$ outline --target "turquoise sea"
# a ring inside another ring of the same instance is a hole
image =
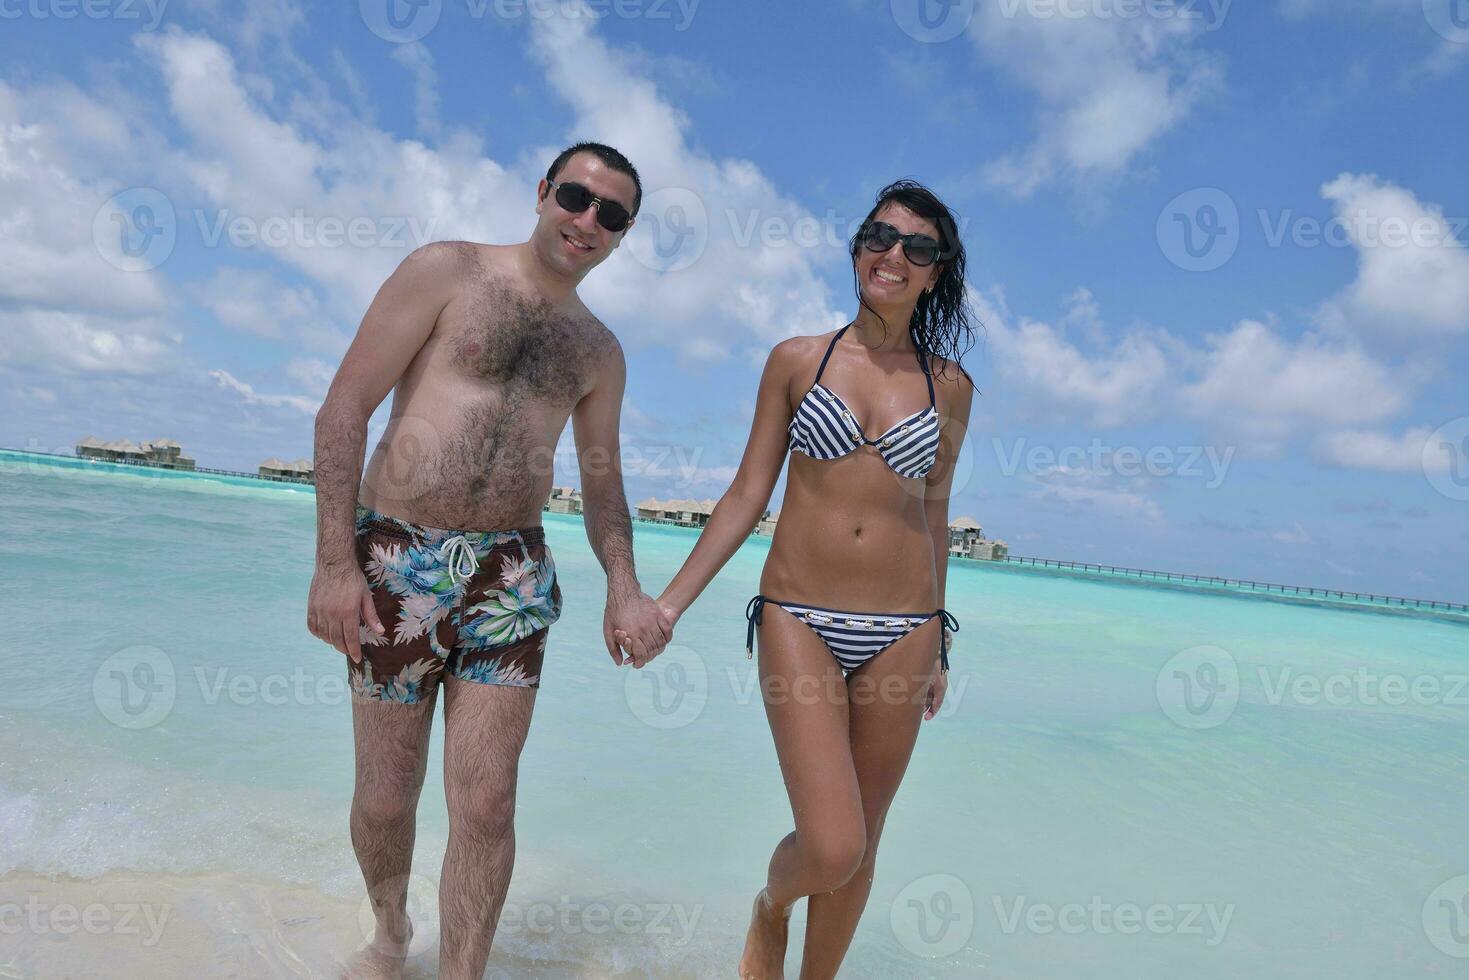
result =
[[[954,562],[947,605],[960,619],[948,706],[924,731],[886,829],[874,887],[844,977],[1130,978],[1464,977],[1469,971],[1469,625],[1449,620],[1203,594]],[[317,976],[350,950],[362,888],[346,831],[352,776],[350,713],[340,656],[305,632],[304,605],[313,559],[314,498],[308,489],[55,462],[0,454],[0,692],[0,976]],[[751,539],[685,619],[669,652],[641,673],[612,666],[599,638],[604,584],[578,518],[545,516],[567,604],[553,635],[521,778],[516,876],[488,976],[730,977],[755,891],[790,816],[744,641],[743,607],[755,588],[768,540]],[[421,926],[412,976],[434,976],[433,892],[447,832],[437,731],[420,817],[412,893]],[[120,894],[171,905],[172,923],[145,937],[113,923],[101,937],[34,910],[95,887],[115,917]],[[655,595],[693,546],[694,531],[639,524],[635,535],[640,578]],[[107,955],[53,973],[83,942]],[[803,919],[797,912],[788,971],[794,977]]]

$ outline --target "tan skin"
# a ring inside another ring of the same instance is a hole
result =
[[[779,843],[770,862],[766,887],[757,897],[738,974],[743,978],[782,978],[789,913],[795,900],[810,897],[801,978],[833,978],[845,954],[871,887],[873,862],[884,819],[908,764],[921,719],[935,717],[943,702],[947,678],[938,668],[942,625],[935,619],[920,626],[845,679],[827,648],[809,628],[775,605],[766,605],[759,635],[761,686],[797,829]],[[948,548],[948,498],[974,391],[964,377],[935,357],[932,367],[942,430],[937,462],[923,480],[898,477],[871,445],[829,462],[791,453],[781,517],[759,585],[762,595],[848,610],[930,613],[943,606]],[[942,266],[915,267],[897,245],[884,254],[861,250],[855,268],[864,299],[889,326],[865,307],[837,345],[821,379],[845,401],[871,438],[927,404],[927,390],[906,325],[922,292],[934,285]],[[788,423],[813,381],[831,334],[786,340],[773,349],[762,376],[751,434],[738,472],[685,563],[658,601],[675,622],[737,550],[766,507],[788,452]],[[934,224],[892,203],[877,215],[900,230],[938,236]],[[881,281],[879,269],[899,278],[897,283]]]
[[[552,484],[553,450],[568,420],[574,425],[588,537],[608,576],[604,639],[613,662],[641,667],[663,649],[673,624],[639,585],[632,562],[631,525],[622,483],[618,437],[625,368],[621,347],[575,294],[579,281],[617,247],[626,231],[611,233],[597,223],[595,206],[575,215],[559,207],[543,179],[537,192],[537,224],[528,242],[507,246],[436,242],[412,253],[380,288],[334,379],[315,426],[318,527],[317,561],[308,603],[308,629],[354,662],[362,661],[361,628],[383,634],[355,548],[356,503],[418,524],[464,531],[536,527]],[[536,688],[486,685],[445,677],[445,783],[451,834],[440,881],[440,977],[479,978],[484,970],[514,861],[513,811],[518,759],[530,722]],[[352,977],[400,977],[412,928],[406,916],[406,890],[436,691],[414,705],[353,701],[356,779],[351,818],[352,839],[376,915],[375,939],[345,968]],[[631,208],[635,188],[631,179],[584,152],[573,156],[556,176]],[[390,391],[394,394],[390,423],[364,472],[367,419]]]

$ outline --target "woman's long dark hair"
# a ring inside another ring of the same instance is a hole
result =
[[[854,282],[859,304],[876,315],[886,328],[887,322],[864,300],[856,272],[856,263],[862,248],[863,231],[882,209],[890,203],[901,205],[917,216],[933,222],[940,235],[939,274],[932,290],[921,295],[908,326],[916,347],[924,355],[934,355],[947,359],[973,386],[973,380],[961,363],[962,358],[974,345],[975,332],[965,286],[965,253],[954,214],[931,190],[915,180],[900,179],[879,190],[874,206],[850,241],[849,250],[853,263]]]

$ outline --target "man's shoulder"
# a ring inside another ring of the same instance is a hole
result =
[[[482,277],[485,272],[484,256],[481,250],[488,247],[469,242],[457,241],[440,241],[426,244],[414,249],[399,264],[395,277],[406,277],[412,282],[421,286],[443,287],[455,291],[467,281]]]

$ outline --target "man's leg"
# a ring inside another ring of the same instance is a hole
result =
[[[348,969],[350,978],[400,977],[412,930],[406,911],[406,896],[415,836],[416,807],[425,776],[428,746],[436,696],[432,690],[419,702],[408,704],[352,699],[356,768],[356,779],[350,817],[351,838],[376,918],[376,935]]]
[[[529,728],[537,689],[533,687],[478,683],[448,674],[445,678],[445,723],[444,776],[450,831],[440,885],[441,950],[439,976],[444,980],[479,980],[485,968],[510,879],[515,853],[514,812],[519,757]]]

